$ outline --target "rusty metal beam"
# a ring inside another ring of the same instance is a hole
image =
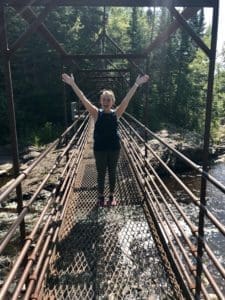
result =
[[[180,26],[179,22],[176,20],[169,25],[167,29],[157,36],[154,41],[150,43],[148,47],[144,50],[144,53],[149,53],[155,49],[155,48],[159,47],[162,43],[167,41],[170,37]],[[188,19],[195,15],[200,8],[201,7],[196,7],[198,8],[188,8],[184,10],[181,14],[181,16],[187,20]]]
[[[120,72],[127,73],[131,71],[128,69],[82,69],[80,70],[79,71],[79,72],[84,73],[94,73],[101,72],[99,73],[115,72]]]
[[[146,54],[137,54],[129,53],[125,54],[126,53],[122,54],[88,54],[90,55],[81,54],[67,55],[63,57],[64,61],[69,60],[75,59],[76,60],[82,60],[87,59],[91,60],[96,59],[144,59],[146,58]]]
[[[89,45],[87,49],[85,49],[84,53],[87,54],[91,53],[90,52],[90,51],[94,51],[93,50],[98,43],[100,41],[101,41],[102,38],[104,33],[102,32],[101,32],[96,40]]]
[[[104,79],[123,79],[123,76],[87,76],[84,78],[89,79],[101,79],[99,80]]]
[[[209,166],[209,153],[210,135],[210,131],[212,115],[213,90],[214,81],[214,77],[216,58],[217,35],[218,31],[218,12],[219,8],[218,1],[215,1],[216,6],[213,10],[213,20],[211,36],[212,36],[211,41],[211,55],[209,63],[208,79],[207,88],[207,93],[205,115],[204,142],[203,151],[203,171],[207,171]],[[199,222],[198,239],[197,262],[196,288],[195,299],[200,299],[201,295],[202,276],[203,268],[203,261],[202,261],[204,250],[204,228],[206,212],[206,191],[207,183],[206,179],[202,176],[201,181],[200,198],[201,206],[199,214]]]
[[[36,30],[44,20],[49,12],[53,7],[54,5],[53,0],[51,0],[45,8],[40,14],[33,22],[29,27],[26,32],[23,33],[13,44],[10,48],[9,53],[10,55],[14,53],[17,49],[23,46],[26,41]]]
[[[11,148],[13,164],[14,177],[16,178],[19,175],[20,171],[19,155],[18,144],[17,133],[16,122],[14,102],[13,88],[12,83],[11,68],[10,59],[8,53],[8,48],[7,33],[4,12],[4,8],[0,3],[0,41],[1,53],[3,57],[3,69],[5,82],[6,96],[8,104],[9,120],[11,139]],[[20,183],[16,188],[17,202],[17,209],[18,215],[22,211],[23,207],[23,203],[22,186]],[[20,230],[21,242],[23,245],[25,238],[25,224],[24,219],[20,225]]]
[[[112,80],[105,78],[106,79],[102,79],[98,78],[100,79],[88,79],[91,81],[95,81],[97,83],[101,83],[99,84],[104,83],[108,83],[112,84],[113,83],[118,82],[118,80],[113,79],[115,80],[111,79]]]
[[[62,55],[67,55],[67,53],[57,40],[55,38],[52,34],[43,23],[37,28],[37,30],[57,52]],[[21,7],[18,2],[19,1],[14,0],[13,2],[10,2],[12,7],[13,7],[18,13],[19,11],[21,16],[30,24],[34,22],[37,18],[36,14],[33,12],[32,8],[31,8],[27,6],[26,7],[23,11],[20,12],[20,11]]]
[[[197,44],[205,53],[209,58],[211,54],[211,52],[207,45],[202,40],[195,32],[181,15],[174,7],[168,7],[170,11],[170,12],[177,20],[189,34]]]
[[[60,6],[113,6],[117,6],[122,7],[120,6],[129,7],[148,7],[153,6],[164,7],[168,5],[168,3],[172,3],[173,6],[180,7],[214,7],[215,4],[213,0],[137,0],[83,0],[57,0],[57,5]],[[36,0],[34,4],[31,5],[36,6],[46,5],[48,1],[49,0]],[[18,0],[20,6],[29,5],[29,0]],[[10,0],[0,0],[1,3],[6,4],[10,4]]]

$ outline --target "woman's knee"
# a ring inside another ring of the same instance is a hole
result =
[[[107,165],[107,158],[106,153],[102,152],[95,151],[94,153],[96,166],[97,171],[101,173],[106,171]]]
[[[109,171],[115,171],[116,169],[119,157],[119,151],[113,151],[109,153],[108,161],[108,165]]]

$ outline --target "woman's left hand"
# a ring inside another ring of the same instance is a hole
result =
[[[139,86],[143,84],[144,83],[145,83],[149,80],[149,76],[145,74],[146,75],[142,75],[144,76],[139,75],[136,80],[136,84],[140,85]]]

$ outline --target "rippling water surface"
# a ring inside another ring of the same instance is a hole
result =
[[[205,237],[210,247],[217,258],[225,268],[225,238],[208,219],[206,216],[205,221]],[[207,207],[210,212],[225,226],[225,194],[224,194],[210,183],[207,183]],[[169,183],[170,189],[174,192],[178,199],[181,199],[181,204],[184,210],[191,220],[198,224],[198,215],[199,209],[196,210],[196,206],[190,203],[187,203],[190,198],[185,194],[177,184],[171,181]],[[199,196],[200,192],[201,177],[199,175],[192,173],[188,173],[179,176],[185,184],[193,191],[195,195]],[[220,182],[225,185],[225,162],[217,162],[211,166],[209,173],[216,178]],[[220,275],[214,273],[212,268],[212,272],[216,278],[221,279]],[[222,289],[225,293],[225,285]]]
[[[225,195],[211,184],[208,184],[207,191],[208,200],[207,204],[209,209],[218,219],[225,227]],[[210,226],[209,226],[206,231],[205,235],[208,242],[214,253],[219,260],[221,264],[225,267],[225,237],[219,232]],[[218,180],[225,185],[225,162],[220,162],[213,165],[209,173]],[[225,285],[224,283],[223,291],[225,292]]]

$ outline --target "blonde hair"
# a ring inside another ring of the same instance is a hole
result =
[[[102,99],[102,97],[106,95],[110,97],[112,100],[114,105],[115,103],[115,96],[113,91],[111,90],[102,90],[101,92],[100,99]]]

